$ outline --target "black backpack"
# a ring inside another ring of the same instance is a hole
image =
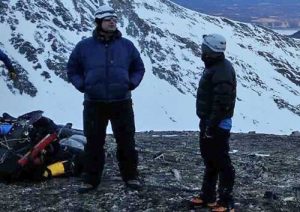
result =
[[[5,113],[1,119],[1,123],[8,123],[12,124],[12,129],[6,134],[0,136],[0,179],[7,181],[29,178],[33,179],[39,177],[45,168],[47,162],[59,149],[59,142],[53,137],[52,141],[48,143],[44,150],[39,152],[34,159],[28,157],[25,164],[20,165],[19,161],[31,153],[33,150],[47,135],[56,133],[57,127],[51,119],[42,116],[43,111],[34,111],[15,118]],[[36,163],[37,160],[41,162]]]

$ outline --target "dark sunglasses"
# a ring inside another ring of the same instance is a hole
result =
[[[118,21],[117,17],[111,16],[112,17],[107,17],[103,18],[103,21],[110,21],[117,22]]]

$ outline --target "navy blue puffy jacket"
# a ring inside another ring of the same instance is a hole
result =
[[[78,43],[70,56],[67,67],[67,72],[70,82],[81,92],[85,93],[85,99],[88,100],[104,101],[104,102],[125,100],[131,98],[131,93],[130,91],[136,88],[142,80],[145,70],[142,60],[138,51],[132,42],[120,36],[110,42],[105,42],[98,39],[94,36],[83,40]]]

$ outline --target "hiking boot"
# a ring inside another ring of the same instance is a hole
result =
[[[219,203],[219,202],[212,208],[212,212],[232,212],[236,211],[234,209],[234,204],[232,203],[233,204],[229,203]]]
[[[131,179],[133,180],[129,180],[125,182],[125,185],[129,188],[135,190],[141,190],[142,188],[142,184],[140,180],[138,179]]]
[[[99,175],[95,174],[93,174],[83,173],[83,174],[82,178],[83,182],[82,186],[78,189],[78,193],[82,194],[96,189],[100,183],[100,180]]]
[[[91,191],[96,190],[96,188],[99,186],[86,183],[83,183],[81,187],[76,191],[80,194],[82,194],[87,193]]]
[[[196,196],[192,198],[189,202],[189,206],[192,208],[202,208],[206,207],[211,208],[217,205],[216,202],[208,202],[204,200],[203,199],[201,196]]]

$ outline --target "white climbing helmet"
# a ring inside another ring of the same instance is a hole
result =
[[[226,40],[222,35],[216,34],[209,34],[207,35],[203,35],[203,44],[210,48],[212,51],[221,53],[225,51],[226,47]]]
[[[99,7],[96,11],[94,15],[95,19],[101,19],[105,17],[109,17],[112,16],[117,18],[117,14],[116,14],[114,9],[111,7],[107,5],[103,5]]]

